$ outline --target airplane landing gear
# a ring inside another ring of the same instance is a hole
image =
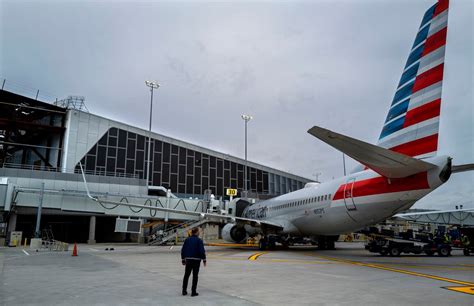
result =
[[[318,249],[323,250],[334,250],[335,248],[335,240],[336,242],[339,237],[337,236],[319,236],[317,239],[317,241]]]
[[[274,250],[276,247],[276,236],[263,236],[259,241],[259,249],[262,250],[267,250],[265,249]]]

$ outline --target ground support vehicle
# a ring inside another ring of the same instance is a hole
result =
[[[474,254],[474,227],[462,227],[459,229],[461,236],[466,238],[461,238],[461,242],[460,246],[463,250],[463,254],[468,257],[470,254]]]
[[[371,252],[379,253],[383,256],[387,255],[394,256],[399,256],[403,253],[408,253],[419,254],[424,253],[430,257],[436,253],[440,256],[450,256],[452,248],[450,244],[444,243],[440,241],[433,240],[429,241],[417,241],[397,238],[379,235],[370,235],[368,244],[364,247]]]

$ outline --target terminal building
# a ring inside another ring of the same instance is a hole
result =
[[[64,234],[73,231],[62,222],[67,219],[86,232],[92,231],[90,217],[94,217],[94,231],[107,223],[96,221],[95,216],[103,217],[109,215],[107,211],[92,209],[76,196],[75,200],[53,199],[56,193],[84,191],[81,181],[80,168],[81,162],[91,185],[91,190],[124,199],[119,195],[142,198],[147,197],[155,185],[168,189],[179,198],[201,199],[204,193],[213,193],[217,198],[224,197],[228,188],[237,189],[239,193],[244,189],[246,160],[159,134],[151,133],[150,159],[148,156],[149,131],[89,113],[85,107],[82,97],[71,97],[51,104],[1,89],[0,94],[0,180],[0,184],[0,210],[4,231],[21,230],[31,234],[39,198],[25,195],[36,192],[45,184],[51,198],[46,204],[44,224],[56,224],[65,239],[94,240],[77,229],[71,237]],[[252,162],[247,162],[247,181],[249,194],[258,198],[269,198],[302,188],[309,180],[305,178]],[[126,217],[138,217],[150,220],[160,216],[143,215],[122,211],[119,215]],[[146,168],[149,160],[150,168],[148,185],[146,179]],[[109,213],[116,217],[118,212]]]

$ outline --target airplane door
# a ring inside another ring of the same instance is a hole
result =
[[[352,211],[357,210],[357,209],[354,202],[353,196],[354,184],[356,179],[354,178],[350,178],[346,183],[344,189],[344,199],[345,205],[348,211]]]

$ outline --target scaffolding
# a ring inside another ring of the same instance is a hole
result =
[[[89,112],[84,102],[86,97],[82,96],[68,96],[67,98],[60,100],[54,102],[54,105],[64,108],[69,109],[73,109],[82,111],[87,112]]]

